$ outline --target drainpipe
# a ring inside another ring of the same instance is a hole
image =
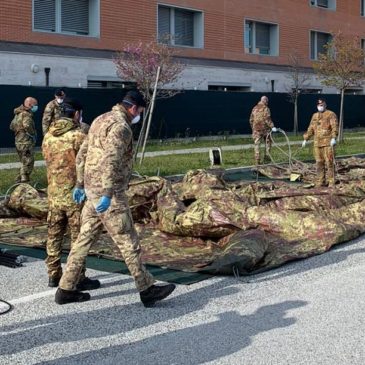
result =
[[[51,69],[50,67],[45,67],[44,69],[46,78],[45,82],[46,80],[46,85],[48,88],[49,84],[49,76]]]
[[[271,80],[271,92],[275,92],[275,80]]]

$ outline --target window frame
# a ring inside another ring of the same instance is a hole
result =
[[[309,59],[312,61],[318,61],[318,55],[319,55],[318,51],[318,47],[317,34],[319,33],[326,34],[329,36],[329,40],[326,43],[330,42],[332,37],[332,34],[327,32],[318,30],[310,29],[309,32]],[[312,33],[315,33],[316,37],[315,43],[315,58],[312,58]]]
[[[329,10],[336,11],[337,7],[337,0],[327,0],[328,4],[328,6],[327,7],[319,5],[318,6],[318,1],[321,1],[319,0],[309,0],[309,3],[311,7],[313,7],[325,10]]]
[[[171,47],[191,48],[204,49],[204,11],[198,9],[187,7],[178,6],[164,3],[157,3],[156,12],[156,25],[157,29],[156,33],[157,43],[164,43],[166,42],[161,42],[159,32],[159,8],[161,7],[168,8],[170,11],[170,31],[169,35],[171,38],[166,44]],[[174,35],[175,37],[175,9],[184,11],[189,11],[194,13],[193,26],[193,46],[187,45],[175,44]],[[194,17],[197,15],[201,18],[199,19]],[[171,13],[172,9],[173,13]]]
[[[244,53],[250,55],[274,57],[278,57],[280,52],[280,31],[279,24],[273,22],[249,18],[245,18],[243,26],[243,39]],[[257,50],[256,43],[256,23],[264,24],[270,26],[270,39],[269,41],[270,45],[269,50],[274,49],[274,52],[266,54],[262,53],[251,52],[247,51],[250,47],[246,43],[246,26],[247,22],[255,23],[253,34],[254,32],[254,37],[253,44],[251,48]],[[275,37],[275,44],[271,47],[271,38]],[[271,29],[275,29],[275,35],[273,35]]]
[[[100,38],[100,18],[101,14],[100,9],[100,0],[88,0],[89,12],[89,17],[88,21],[89,33],[87,34],[79,34],[76,32],[62,31],[61,6],[61,0],[55,0],[55,31],[40,29],[35,28],[35,1],[37,0],[32,0],[32,31],[35,32],[46,33],[55,35],[72,36],[92,38]]]

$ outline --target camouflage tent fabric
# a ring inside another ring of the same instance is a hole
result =
[[[349,158],[337,162],[337,177],[340,182],[335,188],[310,188],[311,173],[303,174],[304,184],[284,182],[285,166],[259,167],[269,176],[281,179],[268,182],[242,181],[228,182],[224,180],[225,170],[190,170],[178,183],[159,177],[133,179],[129,185],[128,199],[141,241],[143,259],[146,263],[186,271],[219,274],[249,274],[276,267],[292,260],[299,259],[322,253],[334,245],[351,240],[365,232],[365,159]],[[46,218],[47,210],[45,193],[37,190],[26,184],[20,184],[0,207],[0,242],[44,247],[47,234]],[[90,253],[112,258],[120,258],[107,234],[103,234]],[[309,172],[314,168],[309,163],[302,171]],[[70,243],[66,240],[65,249]]]
[[[289,180],[291,172],[300,175],[300,180],[304,182],[313,182],[316,175],[316,169],[315,164],[308,163],[304,163],[300,161],[295,161],[290,165],[286,164],[274,165],[263,165],[253,169],[258,172],[260,175],[268,177],[272,179],[276,179]],[[346,182],[353,181],[365,178],[365,159],[358,157],[352,157],[344,159],[337,159],[335,165],[336,179],[341,182]]]

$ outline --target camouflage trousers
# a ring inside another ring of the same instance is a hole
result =
[[[21,165],[19,173],[16,179],[16,182],[28,182],[29,180],[30,174],[32,173],[34,165],[34,146],[33,144],[21,143],[15,143],[17,153],[18,153],[19,158]]]
[[[327,182],[329,186],[333,186],[335,184],[334,167],[334,148],[330,146],[323,147],[314,147],[314,155],[316,162],[316,173],[317,171],[316,184],[318,186],[323,186]],[[327,181],[325,180],[327,176]]]
[[[267,138],[268,133],[253,131],[252,137],[254,142],[254,152],[255,164],[259,165],[261,163],[260,160],[260,145],[262,141],[265,144],[264,161],[266,157],[270,152],[272,144],[272,140],[271,137]]]
[[[59,287],[65,290],[74,290],[90,247],[98,238],[104,226],[122,255],[127,266],[131,274],[134,278],[136,287],[140,292],[151,286],[155,282],[152,276],[146,269],[141,260],[141,249],[138,236],[134,226],[130,210],[126,202],[118,202],[113,197],[111,205],[108,210],[100,214],[96,213],[95,208],[97,200],[93,201],[87,200],[82,211],[81,218],[81,226],[80,233],[77,240],[71,249],[65,270],[60,282]]]
[[[49,208],[47,219],[48,227],[48,235],[46,248],[47,250],[47,257],[45,261],[47,268],[49,277],[60,278],[62,275],[61,256],[64,239],[67,229],[69,226],[71,238],[71,248],[75,242],[76,242],[80,228],[80,214],[81,216],[80,208],[76,208],[68,210],[52,208]],[[83,266],[81,271],[80,278],[81,281],[85,276],[85,266]]]

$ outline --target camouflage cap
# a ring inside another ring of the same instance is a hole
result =
[[[326,103],[325,99],[321,98],[323,99],[318,99],[317,101],[317,105],[321,105],[326,104]]]

